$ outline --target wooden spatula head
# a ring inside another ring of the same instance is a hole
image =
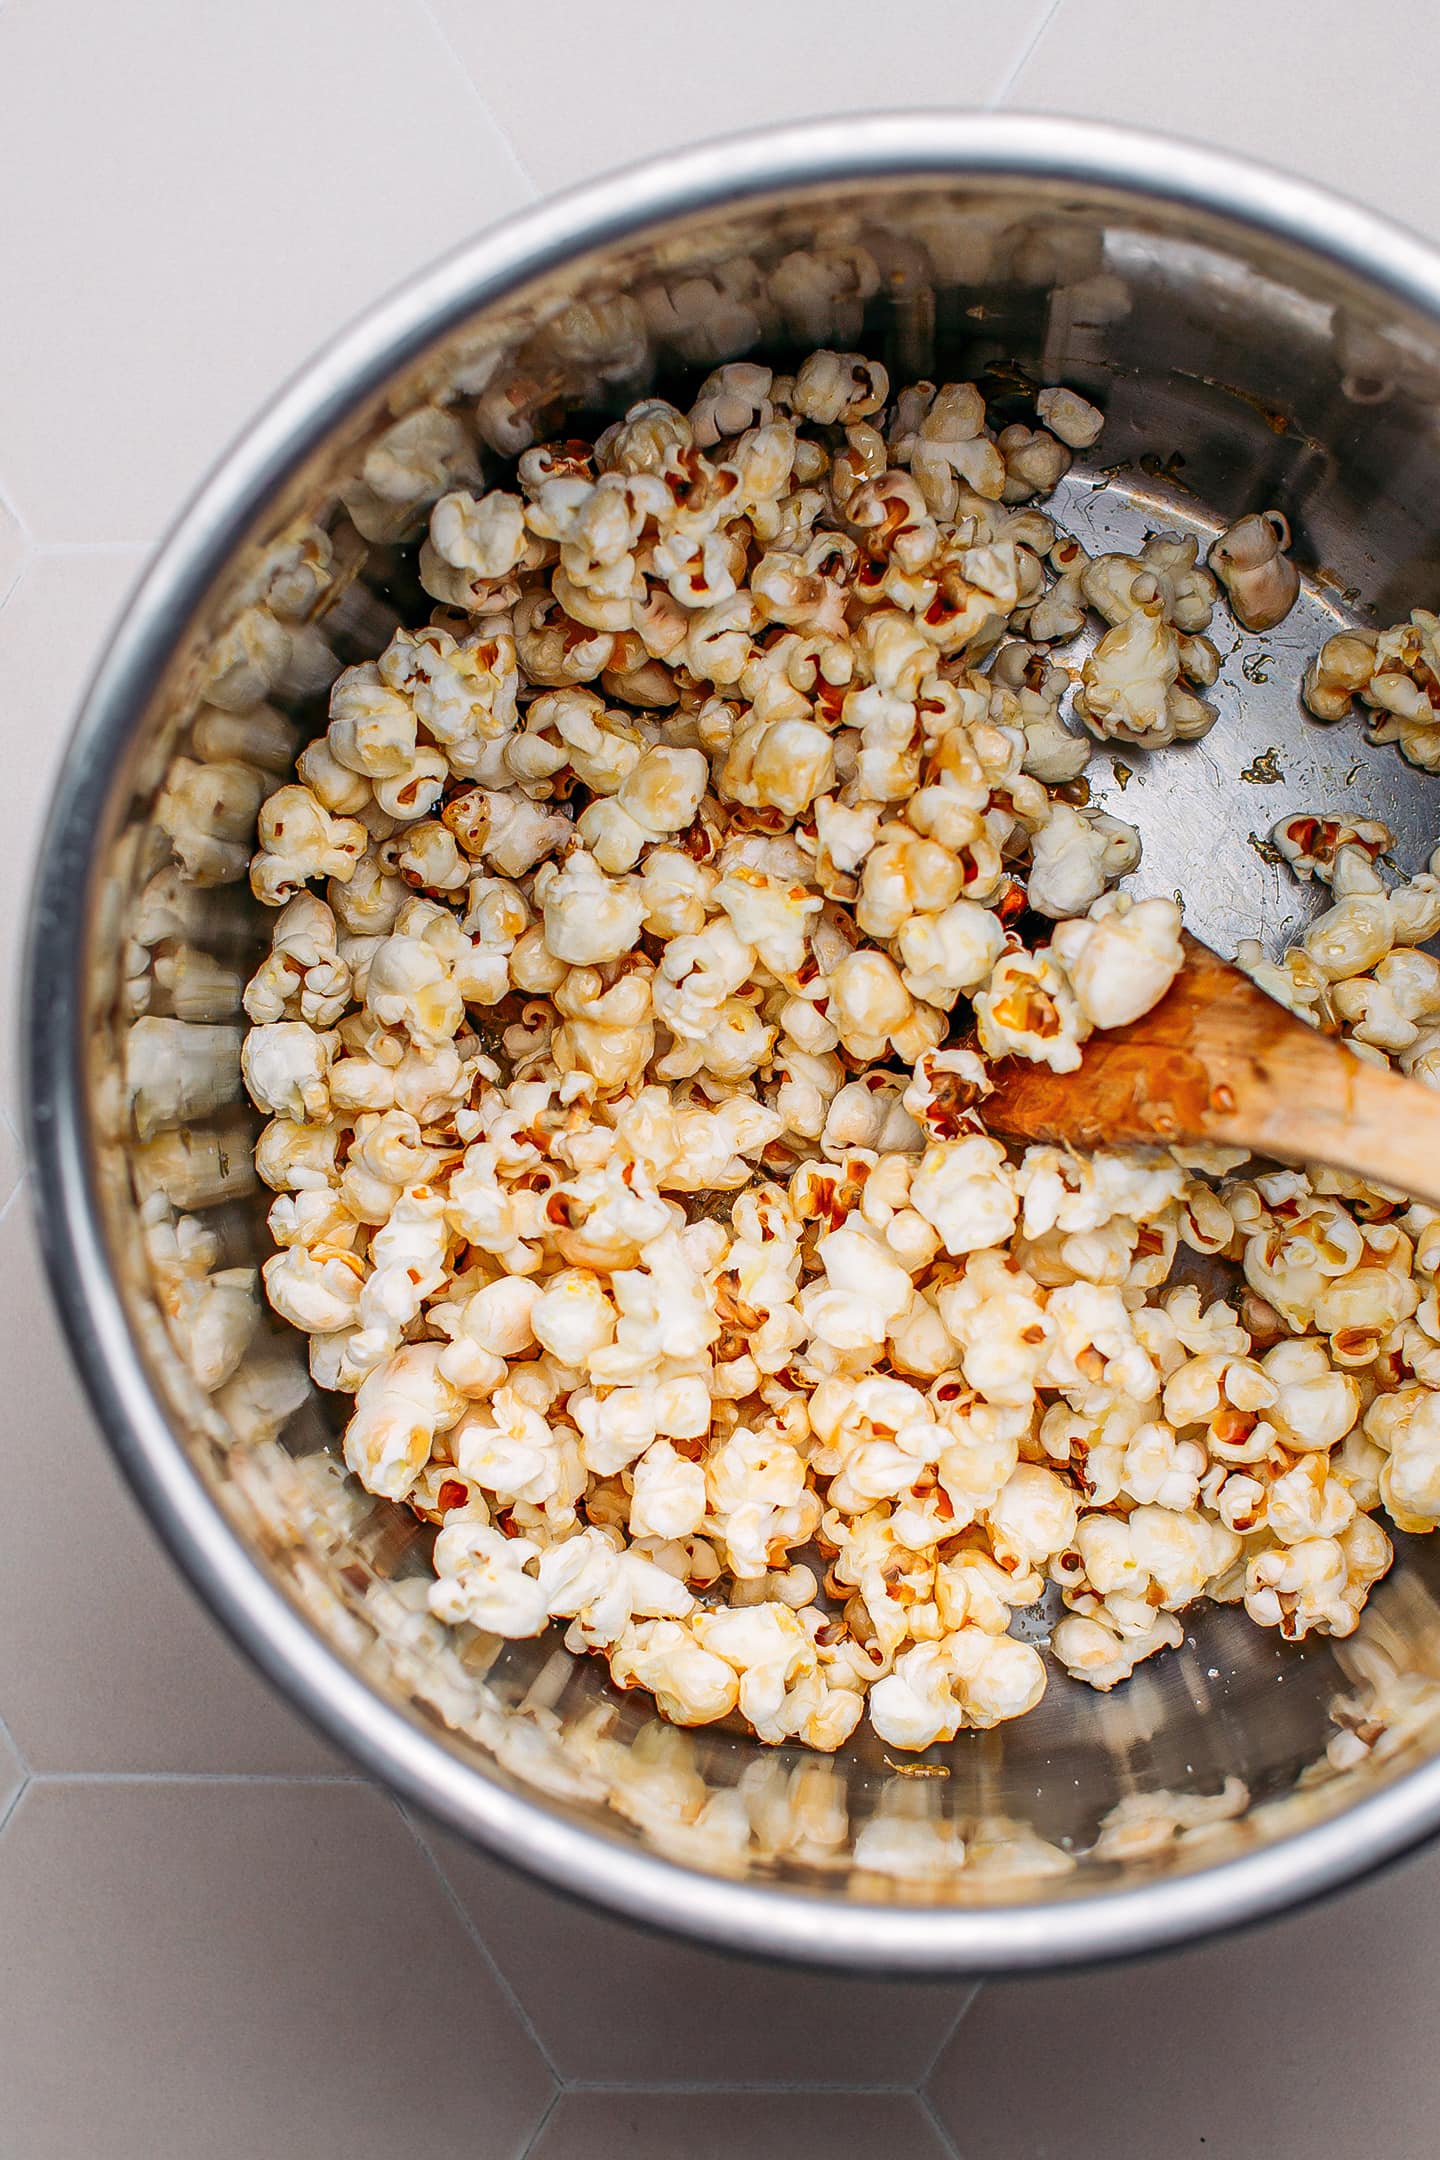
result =
[[[1440,1093],[1357,1057],[1345,1045],[1310,1028],[1198,941],[1185,935],[1186,966],[1161,1002],[1131,1025],[1091,1037],[1078,1070],[1064,1075],[1020,1060],[1004,1060],[991,1069],[996,1092],[983,1103],[986,1123],[998,1134],[1022,1140],[1072,1144],[1076,1147],[1213,1143],[1236,1146],[1293,1164],[1322,1163],[1440,1205]]]

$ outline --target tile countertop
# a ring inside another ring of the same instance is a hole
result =
[[[1440,1853],[1297,1921],[1139,1969],[1013,1986],[886,1986],[761,1970],[644,1937],[571,1908],[408,1821],[267,1693],[183,1588],[118,1485],[64,1358],[40,1280],[15,1130],[14,964],[35,831],[73,707],[107,625],[183,494],[271,388],[330,331],[420,261],[544,191],[645,151],[758,120],[917,101],[1064,110],[1165,126],[1291,165],[1440,235],[1440,170],[1430,153],[1431,4],[1380,0],[1364,14],[1364,67],[1350,66],[1351,0],[1209,0],[1203,16],[1111,0],[911,0],[884,37],[858,0],[733,0],[721,17],[692,3],[498,8],[482,0],[5,0],[0,7],[0,288],[9,298],[0,362],[0,723],[13,737],[5,783],[21,841],[1,851],[0,1308],[7,1401],[0,1445],[0,2156],[12,2160],[251,2160],[372,2160],[417,2146],[431,2160],[643,2160],[868,2154],[995,2160],[1203,2151],[1210,2160],[1429,2156],[1440,2085],[1432,2034]],[[629,76],[654,81],[659,36],[667,86],[616,113]]]

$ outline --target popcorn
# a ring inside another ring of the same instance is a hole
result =
[[[1179,684],[1182,662],[1179,637],[1166,618],[1162,602],[1157,598],[1126,615],[1104,635],[1082,668],[1082,687],[1075,698],[1075,711],[1097,737],[1149,747],[1197,739],[1212,727],[1217,715],[1213,708]]]
[[[1357,894],[1342,899],[1312,922],[1303,939],[1303,951],[1323,976],[1331,981],[1367,973],[1382,961],[1394,943],[1394,928],[1388,901],[1380,895]]]
[[[1027,896],[1033,910],[1056,919],[1083,915],[1105,890],[1107,879],[1107,837],[1095,824],[1065,803],[1057,803],[1033,840]]]
[[[728,1715],[736,1706],[740,1684],[731,1665],[704,1649],[691,1633],[674,1621],[653,1621],[635,1629],[610,1658],[611,1675],[618,1686],[641,1686],[651,1693],[666,1716],[679,1725],[706,1724]]]
[[[907,1311],[913,1295],[908,1271],[888,1254],[881,1243],[858,1229],[846,1227],[832,1231],[819,1241],[816,1250],[824,1270],[824,1286],[815,1285],[801,1294],[800,1309],[811,1336],[839,1351],[853,1351],[880,1347],[891,1324]]]
[[[1399,1529],[1413,1532],[1429,1530],[1440,1521],[1440,1395],[1422,1392],[1410,1408],[1407,1416],[1387,1433],[1376,1430],[1371,1434],[1387,1449],[1387,1458],[1379,1478],[1380,1496]],[[1371,1420],[1367,1416],[1366,1429],[1371,1432]]]
[[[264,1025],[252,1025],[242,1044],[241,1067],[246,1086],[257,1107],[299,1123],[322,1121],[329,1113],[330,1097],[327,1083],[332,1041],[304,1021],[279,1021]]]
[[[309,879],[324,877],[345,885],[365,852],[369,838],[366,828],[353,818],[332,816],[306,786],[288,785],[277,789],[261,806],[258,817],[258,848],[250,865],[250,882],[257,899],[267,906],[280,907]]]
[[[1172,900],[1155,899],[1133,902],[1127,894],[1104,894],[1092,904],[1085,920],[1060,922],[1053,935],[1051,948],[1064,968],[1076,1000],[1090,1027],[1108,1029],[1126,1025],[1151,1009],[1164,996],[1185,962],[1180,937],[1180,910]]]
[[[296,1018],[318,1028],[330,1027],[342,1017],[350,1001],[353,975],[339,953],[335,913],[318,896],[307,891],[298,893],[278,915],[271,932],[271,953],[248,983],[242,996],[246,1013],[256,1026]]]
[[[960,1255],[1004,1244],[1013,1230],[1019,1209],[1014,1178],[1001,1144],[979,1134],[952,1141],[938,1141],[929,1147],[911,1183],[910,1202],[916,1212],[935,1227],[948,1253]]]
[[[1195,538],[1160,532],[1149,537],[1138,555],[1104,554],[1085,566],[1080,580],[1086,597],[1113,627],[1158,606],[1161,620],[1190,641],[1209,626],[1216,594],[1216,580],[1206,571],[1196,568],[1198,544]],[[1193,673],[1196,655],[1185,656],[1186,673]]]
[[[896,941],[903,983],[915,999],[944,1011],[951,1010],[959,997],[987,982],[1005,944],[1005,933],[995,914],[977,903],[960,897],[938,913],[913,913],[901,924]]]
[[[1291,543],[1289,523],[1278,510],[1242,517],[1213,543],[1206,560],[1227,591],[1232,611],[1245,629],[1258,633],[1275,628],[1287,615],[1299,594],[1299,571],[1286,553]]]
[[[465,1623],[507,1638],[522,1639],[543,1633],[550,1617],[545,1596],[534,1569],[540,1548],[524,1537],[507,1538],[503,1533],[481,1522],[467,1521],[445,1526],[436,1539],[433,1558],[437,1576],[429,1591],[429,1610],[442,1620]]]
[[[705,1475],[702,1466],[679,1454],[670,1441],[658,1439],[648,1447],[633,1469],[630,1526],[632,1535],[680,1538],[696,1533],[703,1523],[707,1506]]]
[[[542,903],[547,947],[554,956],[572,965],[589,965],[618,958],[632,950],[639,937],[645,911],[636,880],[605,877],[589,854],[576,850],[558,870],[545,865],[536,880],[536,894]]]
[[[824,795],[833,783],[835,772],[833,745],[827,732],[806,718],[786,717],[754,722],[737,734],[720,774],[719,791],[724,799],[753,808],[773,808],[789,818],[799,817],[816,797]]]
[[[1069,448],[1077,450],[1092,447],[1103,429],[1103,413],[1077,393],[1064,387],[1041,389],[1036,398],[1037,411],[1046,428]]]
[[[426,1342],[407,1345],[394,1353],[364,1380],[356,1397],[355,1410],[345,1431],[345,1464],[372,1491],[393,1500],[404,1499],[431,1453],[436,1435],[455,1423],[463,1407],[463,1399],[440,1375],[441,1344]]]
[[[893,1746],[919,1751],[941,1741],[950,1741],[962,1726],[986,1729],[1032,1710],[1045,1690],[1045,1667],[1039,1655],[1030,1645],[967,1626],[935,1643],[921,1643],[901,1654],[890,1674],[875,1683],[869,1698],[870,1717],[880,1738]]]
[[[1279,621],[1297,582],[1278,512],[1241,520],[1210,552],[1174,533],[1092,559],[1034,503],[1099,436],[1098,409],[1058,384],[998,431],[975,383],[891,387],[877,363],[825,348],[788,376],[722,355],[760,339],[771,316],[843,343],[894,267],[865,248],[793,252],[763,289],[752,264],[563,313],[538,333],[546,366],[517,388],[481,354],[468,392],[481,438],[518,460],[511,489],[484,489],[468,420],[428,405],[388,428],[347,499],[362,533],[414,540],[437,615],[342,669],[313,624],[354,569],[344,536],[298,528],[274,548],[209,671],[207,697],[156,806],[175,861],[151,875],[124,973],[147,1265],[192,1369],[246,1445],[270,1444],[304,1376],[252,1351],[257,1285],[186,1208],[240,1195],[253,1173],[227,1105],[239,1075],[266,1116],[253,1170],[272,1190],[266,1297],[306,1337],[314,1381],[350,1396],[343,1461],[366,1488],[435,1526],[434,1575],[401,1600],[419,1692],[469,1702],[449,1627],[528,1639],[550,1627],[683,1724],[737,1717],[766,1744],[837,1749],[865,1714],[883,1746],[917,1750],[1028,1712],[1045,1688],[1046,1656],[1008,1633],[1015,1613],[1059,1591],[1054,1661],[1102,1690],[1182,1638],[1184,1608],[1208,1594],[1292,1635],[1351,1632],[1391,1553],[1376,1506],[1410,1530],[1439,1523],[1440,1237],[1427,1212],[1334,1173],[1267,1169],[1234,1152],[1008,1150],[986,1132],[987,1060],[1020,1055],[1071,1072],[1093,1030],[1126,1025],[1162,997],[1183,963],[1177,906],[1109,891],[1140,859],[1136,830],[1083,802],[1093,736],[1160,746],[1209,727],[1218,575],[1241,622]],[[1284,961],[1242,949],[1257,981],[1362,1054],[1440,1077],[1440,853],[1408,880],[1381,874],[1393,836],[1374,820],[1298,812],[1280,821],[1275,845],[1331,902]],[[838,1851],[844,1812],[807,1783],[802,1830],[754,1778],[714,1803],[662,1735],[621,1753],[598,1727],[588,1746],[635,1820],[719,1854]],[[1332,639],[1306,682],[1312,707],[1336,718],[1359,696],[1376,735],[1440,770],[1440,619],[1419,613],[1391,630]],[[635,381],[644,327],[711,371],[688,413],[646,396],[591,442],[536,439],[576,368]],[[960,1864],[965,1849],[913,1785],[864,1829],[863,1865],[899,1878]],[[192,884],[237,878],[247,865],[273,935],[248,984],[208,952]],[[999,1820],[981,1823],[970,1862],[1009,1872],[1062,1864]],[[1165,1286],[1181,1240],[1237,1274],[1234,1303]],[[1095,610],[1106,628],[1079,674],[1077,735],[1059,717],[1073,677],[1048,655]],[[278,684],[329,709],[292,769],[297,730],[258,700]],[[1174,1838],[1183,1808],[1107,1822],[1114,1850]]]
[[[549,1278],[530,1308],[529,1323],[535,1338],[563,1365],[583,1370],[592,1354],[615,1339],[616,1313],[597,1276],[585,1269],[568,1268]]]
[[[1331,637],[1306,669],[1302,687],[1303,701],[1314,717],[1328,722],[1343,719],[1351,710],[1353,698],[1368,688],[1376,666],[1376,635],[1346,631]]]
[[[1020,1056],[1058,1072],[1075,1071],[1081,1060],[1081,1046],[1093,1027],[1052,947],[1005,953],[995,966],[986,987],[973,1000],[982,1048],[989,1057]]]

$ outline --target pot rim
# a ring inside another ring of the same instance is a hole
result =
[[[33,1202],[53,1294],[92,1406],[121,1469],[182,1570],[243,1651],[331,1739],[410,1803],[545,1882],[629,1918],[733,1950],[859,1971],[941,1975],[1037,1970],[1139,1954],[1254,1921],[1341,1887],[1413,1848],[1440,1828],[1440,1756],[1325,1821],[1250,1853],[1165,1880],[1036,1903],[915,1908],[708,1875],[561,1816],[459,1758],[358,1676],[263,1571],[199,1476],[148,1378],[107,1256],[86,1097],[81,970],[101,884],[93,841],[129,738],[187,621],[264,502],[349,410],[466,316],[580,254],[681,216],[782,191],[964,175],[1071,183],[1186,208],[1241,225],[1326,261],[1440,322],[1440,254],[1410,233],[1315,186],[1226,154],[1106,124],[1045,116],[927,112],[838,117],[724,138],[562,192],[478,235],[399,287],[323,348],[259,415],[192,498],[137,587],[87,691],[45,822],[32,897],[23,1006],[25,1117]]]

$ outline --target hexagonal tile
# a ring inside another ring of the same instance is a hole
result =
[[[1426,0],[1392,0],[1365,13],[1359,47],[1355,43],[1360,22],[1348,0],[1310,0],[1300,38],[1286,9],[1255,6],[1252,0],[1207,0],[1204,38],[1191,38],[1177,13],[1161,8],[1135,8],[1126,0],[1085,0],[1059,8],[1006,92],[1006,103],[1024,111],[1049,110],[1125,122],[1217,144],[1308,175],[1432,234],[1440,230],[1440,178],[1428,150],[1430,71],[1416,60],[1431,49],[1435,18]]]
[[[18,1109],[19,980],[34,860],[41,829],[76,710],[120,604],[139,575],[145,559],[144,549],[90,549],[32,555],[0,615],[0,677],[10,690],[0,703],[0,756],[4,759],[7,843],[0,851],[0,1102],[13,1113]]]
[[[349,1769],[251,1669],[202,1608],[143,1522],[92,1422],[54,1319],[30,1216],[29,1193],[21,1193],[0,1222],[0,1365],[5,1375],[5,1404],[0,1419],[0,1589],[0,1710],[34,1770],[344,1772]]]
[[[25,210],[0,222],[0,290],[17,297],[0,355],[0,479],[35,540],[153,540],[237,429],[323,339],[403,276],[525,199],[530,190],[419,0],[248,0],[243,8],[159,5],[137,15],[98,0],[51,0],[0,14],[0,79],[14,86],[0,143],[0,198]]]
[[[563,2078],[625,2084],[675,2080],[725,2083],[788,2082],[907,2085],[920,2078],[971,1992],[967,1987],[848,1979],[755,1963],[640,1931],[562,1899],[486,1859],[447,1833],[426,1826],[423,1834],[535,2026]]]
[[[601,2093],[582,2091],[563,2094],[531,2148],[526,2160],[676,2160],[739,2160],[739,2156],[785,2155],[785,2160],[845,2160],[849,2155],[905,2156],[905,2160],[948,2160],[948,2148],[920,2104],[910,2095],[811,2092]]]
[[[533,2044],[473,1947],[396,1809],[368,1787],[214,1782],[98,1785],[31,1784],[0,1840],[0,1939],[5,1942],[6,1998],[0,2041],[6,2148],[31,2160],[64,2160],[102,2149],[113,2160],[195,2160],[196,2155],[344,2154],[346,2160],[389,2160],[418,2144],[429,2160],[514,2160],[554,2089]]]
[[[1298,1917],[1179,1956],[1079,1976],[987,1987],[940,2059],[930,2094],[962,2154],[1009,2160],[1114,2160],[1114,2155],[1193,2154],[1205,2160],[1313,2160],[1421,2159],[1434,2152],[1440,2073],[1434,2045],[1434,1947],[1440,1924],[1440,1851]]]
[[[527,170],[544,187],[568,184],[649,155],[743,128],[860,110],[985,104],[997,96],[1050,10],[1053,0],[1021,0],[1007,8],[956,8],[951,0],[909,0],[902,34],[862,39],[827,0],[790,0],[781,8],[760,0],[734,0],[698,39],[678,15],[660,24],[647,0],[612,0],[605,8],[486,9],[465,0],[434,0],[436,13]],[[550,65],[537,58],[537,29],[563,38],[564,66]],[[655,72],[656,38],[664,42],[664,77]]]

